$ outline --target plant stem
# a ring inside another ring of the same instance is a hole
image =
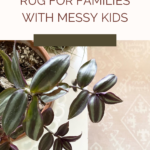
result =
[[[69,84],[69,88],[77,88],[81,90],[84,90],[82,88],[75,86],[70,86]]]
[[[51,131],[45,126],[43,127],[49,132],[55,136],[59,138],[61,137],[59,136],[54,135],[55,134]]]
[[[45,101],[44,103],[38,94],[38,97],[42,104],[45,106],[46,105]]]
[[[69,85],[69,88],[76,88],[82,90],[86,90],[77,86],[73,86]],[[89,91],[88,90],[89,93],[94,94],[96,93]]]
[[[55,134],[51,131],[45,126],[43,127],[49,132],[54,135]]]

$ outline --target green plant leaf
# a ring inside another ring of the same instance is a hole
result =
[[[70,107],[69,114],[68,120],[69,119],[74,118],[75,117],[81,113],[85,108],[87,104],[89,95],[89,92],[85,90],[84,90],[79,93],[79,94],[72,103]]]
[[[72,150],[72,147],[70,143],[69,142],[62,139],[61,138],[62,145],[65,150]]]
[[[59,83],[57,87],[59,88],[57,89],[61,89],[67,92],[69,91],[69,85],[66,83]]]
[[[64,83],[60,83],[57,87],[58,88],[54,88],[56,89],[51,91],[53,92],[49,93],[50,91],[46,93],[43,93],[43,96],[41,96],[42,101],[44,101],[46,103],[53,101],[63,96],[68,93],[69,89],[69,88],[68,84]]]
[[[2,115],[5,109],[9,99],[11,96],[16,90],[15,88],[9,88],[5,90],[0,93],[0,117]]]
[[[104,101],[105,103],[110,104],[114,104],[124,102],[122,100],[113,93],[109,92],[108,92],[105,94],[100,95]]]
[[[54,143],[53,150],[62,150],[62,146],[61,141],[59,138],[57,138]]]
[[[20,135],[24,133],[23,125],[21,125],[18,127],[17,128],[10,136],[11,138],[15,139]]]
[[[41,95],[46,94],[48,94],[53,92],[54,91],[58,90],[58,87],[56,85],[54,88],[47,92],[45,92]]]
[[[68,136],[61,138],[64,140],[70,142],[74,142],[81,138],[82,134],[78,135],[80,136]]]
[[[39,109],[38,104],[38,98],[37,96],[33,96],[33,98],[31,102],[27,111],[27,112],[24,122],[23,120],[23,125],[25,132],[29,138],[30,137],[32,139],[37,141],[41,136],[43,132],[43,121],[42,116]]]
[[[15,145],[11,143],[10,146],[10,150],[19,150]]]
[[[78,74],[77,75],[77,81],[79,86],[83,88],[84,87],[90,84],[94,77],[96,73],[97,69],[97,65],[95,59],[91,59],[91,60],[82,65],[80,69],[79,70]]]
[[[38,149],[41,150],[49,150],[52,146],[54,142],[54,139],[52,134],[48,132],[48,133],[45,134],[40,141]]]
[[[58,55],[54,57],[53,57],[42,66],[40,67],[34,76],[31,82],[30,89],[32,93],[41,93],[46,92],[50,90],[58,84],[58,83],[66,72],[68,68],[70,63],[70,59],[69,55]]]
[[[27,95],[23,90],[19,90],[15,92],[14,92],[10,98],[8,102],[5,110],[3,114],[2,121],[2,126],[6,134],[9,135],[17,128],[21,120],[23,115],[25,112],[27,105]]]
[[[5,51],[0,50],[0,55],[2,56],[4,63],[4,68],[5,74],[9,82],[14,83],[13,78],[13,73],[11,68],[11,64],[12,62],[8,55],[4,52]]]
[[[66,123],[60,126],[54,135],[57,136],[63,136],[67,134],[69,130],[69,122]]]
[[[74,90],[72,91],[77,92],[77,88],[76,87],[77,83],[77,79],[76,78],[73,82],[72,80],[72,85],[75,86],[71,88]]]
[[[100,122],[100,121],[102,118],[104,114],[105,106],[104,102],[99,98],[101,97],[97,97],[99,96],[93,94],[93,96],[92,94],[89,98],[88,104],[88,108],[89,116],[92,122],[95,123]]]
[[[27,86],[27,84],[23,76],[20,66],[17,53],[16,48],[15,49],[16,44],[14,44],[13,50],[13,54],[11,67],[13,74],[13,82],[16,88],[23,88]]]
[[[43,124],[47,126],[51,124],[54,118],[54,113],[52,109],[53,108],[49,108],[45,110],[42,114],[43,120]]]
[[[61,79],[60,82],[61,82],[67,77],[67,73],[65,73]]]
[[[46,95],[42,95],[44,96],[41,96],[41,100],[46,103],[54,101],[55,100],[50,97]]]
[[[100,80],[98,83],[97,82],[93,88],[93,91],[96,92],[105,92],[115,85],[116,81],[117,83],[117,78],[114,74],[110,74]]]
[[[0,150],[10,150],[10,145],[9,144],[11,143],[8,142],[6,142],[0,145]]]

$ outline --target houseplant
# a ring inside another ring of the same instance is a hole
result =
[[[24,71],[22,72],[25,78],[30,80],[31,76],[32,78],[34,74],[39,67],[44,64],[44,62],[48,61],[50,58],[49,54],[48,54],[47,50],[43,49],[45,48],[41,46],[34,46],[34,42],[32,41],[18,40],[16,44],[16,47],[19,54],[19,60],[21,68]],[[0,57],[0,92],[1,92],[5,89],[9,87],[12,87],[13,85],[8,83],[4,73],[4,63],[3,65],[2,60]],[[2,50],[10,56],[8,57],[12,57],[12,53],[14,42],[13,40],[6,41],[4,40],[0,40],[0,49]],[[50,107],[52,107],[53,103],[54,102],[49,102],[44,108],[44,110]],[[15,140],[17,140],[23,137],[26,134],[22,134]],[[29,75],[26,73],[28,70]],[[30,69],[25,69],[28,68]],[[1,110],[0,112],[1,114]],[[35,61],[37,62],[34,62]]]
[[[45,62],[50,59],[50,57],[48,53],[43,47],[35,46],[33,45],[33,41],[17,41],[16,46],[19,56],[19,60],[23,75],[24,75],[25,79],[27,79],[32,78],[36,71],[40,66],[44,64],[44,62]],[[12,52],[14,41],[0,41],[0,49],[4,51],[11,58],[13,53]],[[4,70],[4,66],[2,58],[0,58],[0,80],[3,76],[5,78]],[[3,85],[2,86],[5,90],[5,85]],[[1,86],[1,81],[0,84]]]
[[[42,136],[44,127],[48,132],[41,138],[39,145],[39,150],[49,150],[53,146],[53,150],[60,150],[63,148],[67,150],[71,150],[72,148],[70,143],[75,141],[79,139],[82,134],[77,136],[65,136],[69,130],[69,122],[66,123],[60,126],[56,132],[52,133],[46,126],[52,123],[54,116],[53,110],[49,108],[44,111],[38,108],[41,105],[45,106],[46,102],[50,102],[55,100],[60,97],[68,93],[71,87],[74,91],[81,90],[81,91],[72,103],[69,112],[68,119],[71,119],[77,116],[88,106],[89,116],[92,122],[95,123],[99,122],[102,118],[104,114],[105,107],[105,103],[109,104],[113,104],[118,103],[123,101],[114,94],[110,92],[105,92],[108,90],[117,82],[117,77],[112,74],[108,75],[102,79],[93,87],[93,91],[89,91],[84,89],[93,79],[95,75],[97,70],[97,66],[95,60],[93,59],[89,61],[82,65],[78,72],[77,76],[72,85],[63,82],[70,63],[70,59],[69,55],[58,55],[52,58],[39,68],[33,77],[31,83],[27,84],[22,74],[19,63],[18,56],[16,49],[14,44],[12,61],[3,51],[0,51],[0,54],[4,60],[5,74],[7,78],[14,86],[14,87],[7,89],[0,93],[0,104],[7,103],[6,107],[3,110],[1,120],[2,124],[0,132],[1,141],[0,150],[4,149],[7,150],[17,150],[18,148],[12,143],[11,138],[17,138],[21,133],[25,132],[27,136],[36,141]],[[32,97],[31,101],[27,101],[27,95],[30,95]],[[56,137],[54,142],[54,136]]]

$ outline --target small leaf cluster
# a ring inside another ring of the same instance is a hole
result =
[[[12,144],[11,139],[15,139],[19,136],[24,133],[33,140],[37,141],[41,138],[39,145],[39,150],[49,150],[53,146],[53,150],[60,150],[63,148],[67,150],[72,150],[71,142],[78,140],[82,136],[65,136],[69,130],[69,122],[66,123],[60,126],[56,132],[57,133],[52,133],[46,126],[50,125],[54,119],[54,113],[52,108],[48,108],[43,112],[39,106],[41,105],[45,106],[47,102],[51,102],[63,96],[68,93],[71,87],[75,92],[79,88],[81,91],[71,104],[68,119],[75,117],[78,115],[88,106],[89,115],[92,122],[99,122],[102,118],[104,114],[105,107],[105,103],[109,104],[113,104],[118,103],[123,101],[114,94],[110,92],[105,92],[108,90],[117,82],[117,77],[112,74],[105,77],[95,84],[93,88],[93,92],[83,89],[90,84],[94,77],[96,73],[97,69],[97,65],[94,59],[91,60],[82,65],[72,86],[68,84],[63,82],[67,75],[67,71],[69,67],[70,63],[70,59],[69,55],[58,55],[53,57],[37,70],[35,74],[32,79],[30,85],[26,82],[21,71],[19,62],[18,53],[16,49],[16,45],[14,43],[13,54],[12,60],[7,54],[0,50],[0,55],[2,56],[4,63],[4,68],[5,74],[7,78],[14,86],[13,88],[9,88],[0,93],[0,115],[2,119],[1,123],[2,125],[0,137],[1,139],[5,139],[0,146],[0,150],[19,150],[16,146]],[[32,97],[31,101],[28,101],[28,94]],[[48,132],[42,137],[45,128]],[[54,137],[56,137],[55,142]]]
[[[81,89],[82,90],[76,98],[75,98],[70,107],[69,115],[68,118],[70,119],[75,117],[81,113],[85,108],[87,105],[88,107],[89,116],[92,122],[95,123],[100,122],[103,117],[105,109],[105,103],[108,104],[114,104],[122,102],[122,100],[114,94],[110,92],[106,92],[115,85],[117,81],[117,77],[113,74],[110,74],[103,78],[93,86],[93,91],[91,92],[83,88],[90,84],[94,77],[97,71],[97,65],[94,59],[91,60],[82,65],[78,72],[77,77],[73,83],[72,82],[73,86],[72,87],[74,91],[77,91],[77,89]]]
[[[40,141],[39,146],[39,150],[49,150],[53,145],[53,150],[62,150],[63,148],[67,150],[72,150],[71,142],[75,142],[76,141],[80,138],[82,134],[78,136],[65,136],[69,131],[69,122],[68,122],[64,124],[63,124],[57,129],[56,133],[51,132],[48,128],[45,127],[45,128],[48,132],[44,135],[43,136]],[[54,138],[54,137],[56,137],[55,141]],[[44,111],[47,112],[47,111],[48,110]],[[49,109],[51,109],[50,107]]]

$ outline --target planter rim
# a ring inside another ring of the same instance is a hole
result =
[[[48,53],[43,46],[34,46],[34,41],[30,40],[18,40],[15,42],[20,43],[21,43],[25,44],[31,48],[38,54],[41,56],[41,57],[45,62],[49,60],[50,58],[50,57]],[[0,40],[0,42],[9,41],[15,41],[13,40]]]

